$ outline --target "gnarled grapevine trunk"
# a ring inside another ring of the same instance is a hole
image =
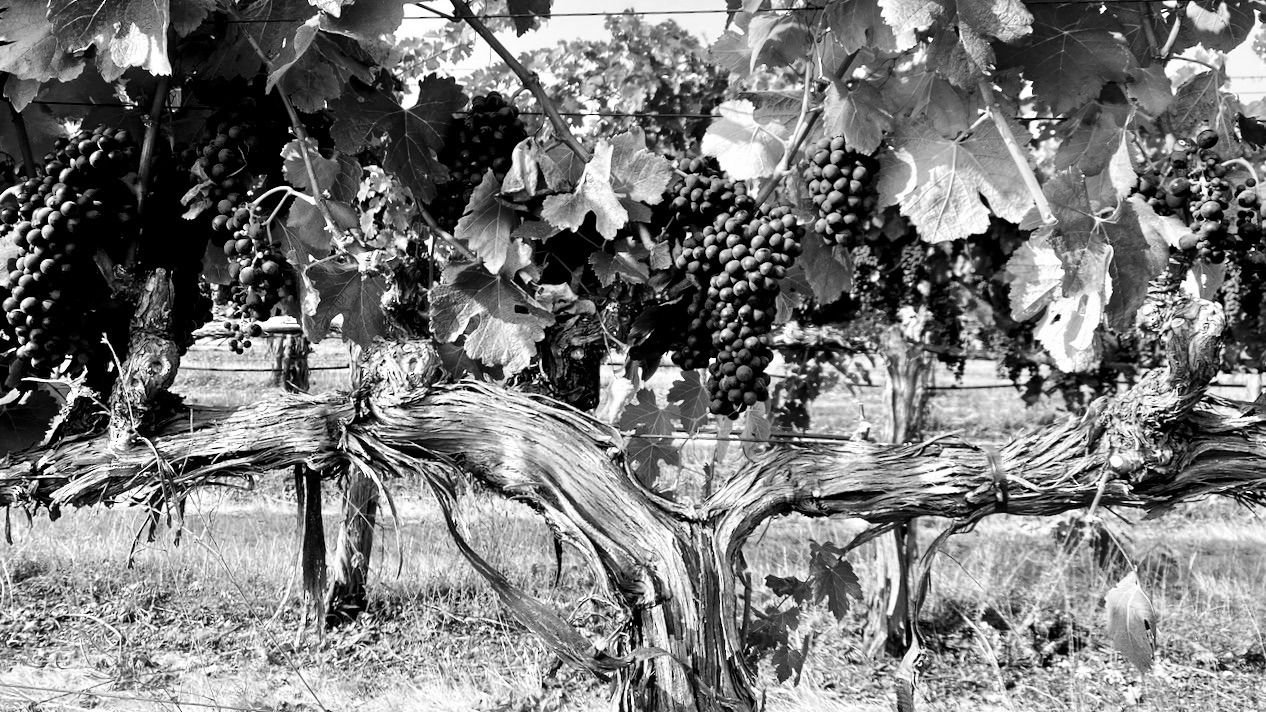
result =
[[[262,474],[301,462],[317,468],[352,467],[377,481],[420,471],[436,495],[458,546],[520,620],[566,660],[601,675],[617,675],[620,710],[717,712],[754,709],[758,697],[739,637],[733,564],[745,541],[763,520],[795,512],[810,516],[853,516],[881,525],[931,514],[967,523],[1000,511],[1022,516],[1047,516],[1090,505],[1140,507],[1154,512],[1214,493],[1266,500],[1266,410],[1204,394],[1216,367],[1223,321],[1218,306],[1201,301],[1177,308],[1167,322],[1168,367],[1149,374],[1122,396],[1097,401],[1086,416],[1052,424],[1018,437],[993,454],[953,439],[906,446],[850,441],[827,444],[780,444],[749,462],[705,500],[692,506],[666,500],[643,487],[625,464],[620,433],[565,405],[475,382],[431,386],[427,358],[398,351],[386,378],[349,394],[315,397],[281,394],[235,411],[192,411],[150,434],[153,446],[112,454],[90,439],[61,443],[52,450],[15,456],[0,467],[0,504],[82,505],[158,496]],[[629,647],[594,645],[548,607],[513,587],[466,543],[460,498],[466,476],[531,507],[582,552],[628,614]]]
[[[123,450],[135,445],[137,434],[152,428],[154,419],[166,416],[161,401],[176,378],[180,360],[180,350],[173,337],[173,315],[175,300],[175,289],[168,270],[159,268],[148,275],[141,290],[131,326],[129,347],[110,398],[109,442],[112,449]]]

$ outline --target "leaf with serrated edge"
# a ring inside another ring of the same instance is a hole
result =
[[[621,204],[613,189],[611,182],[611,161],[613,150],[611,144],[601,140],[594,150],[576,188],[572,193],[547,197],[542,205],[541,217],[558,227],[575,231],[579,229],[590,212],[594,213],[596,230],[607,239],[614,239],[618,230],[626,224],[629,218],[628,212]]]
[[[790,597],[798,603],[806,602],[812,597],[813,591],[810,583],[795,577],[781,577],[771,574],[766,576],[766,584],[775,596]]]
[[[635,127],[612,138],[611,179],[615,192],[629,199],[650,205],[656,205],[663,200],[665,190],[674,175],[672,163],[665,158],[648,150],[644,133],[640,127]]]
[[[103,77],[110,81],[118,78],[127,67],[139,67],[153,75],[171,75],[172,69],[168,56],[167,37],[171,17],[169,3],[150,0],[119,0],[97,2],[90,12],[81,0],[51,0],[48,6],[48,18],[61,45],[69,50],[78,51],[96,45]]]
[[[613,254],[602,251],[595,251],[590,255],[589,262],[603,286],[608,287],[612,285],[617,277],[630,284],[646,284],[650,278],[648,266],[639,261],[630,252],[617,252]]]
[[[793,646],[788,643],[775,648],[771,661],[773,663],[776,676],[780,683],[786,682],[797,675],[803,668],[805,661],[803,648]]]
[[[745,37],[731,30],[727,30],[709,47],[709,54],[716,65],[728,70],[739,78],[744,78],[750,74],[750,69],[752,54]]]
[[[669,436],[674,434],[673,422],[681,418],[675,406],[670,403],[661,408],[657,403],[655,394],[652,390],[644,388],[637,393],[636,401],[626,406],[620,418],[618,428],[634,433],[625,449],[626,457],[637,464],[636,472],[645,484],[652,484],[658,476],[660,461],[676,467],[680,465],[680,450]]]
[[[1079,262],[1077,271],[1072,277],[1075,287],[1066,291],[1066,296],[1054,300],[1034,330],[1035,336],[1051,356],[1057,367],[1066,372],[1080,372],[1090,370],[1098,364],[1101,354],[1100,345],[1096,337],[1097,330],[1104,317],[1105,309],[1112,292],[1110,270],[1113,248],[1105,243],[1097,241],[1088,246]]]
[[[1084,3],[1051,3],[1033,6],[1032,40],[1020,46],[999,45],[998,60],[999,68],[1023,68],[1024,77],[1032,82],[1035,101],[1055,115],[1065,114],[1078,108],[1097,95],[1107,82],[1125,83],[1137,63],[1122,34],[1120,23],[1111,15],[1100,11],[1099,7]]]
[[[810,549],[810,582],[814,591],[815,600],[820,602],[826,600],[828,608],[838,620],[843,620],[849,609],[849,597],[862,601],[863,595],[859,580],[851,565],[842,555],[842,551],[829,542],[822,544],[811,542]]]
[[[749,71],[755,71],[762,63],[772,68],[789,67],[805,56],[813,41],[800,13],[778,14],[770,12],[758,15],[752,19],[746,38],[751,52]]]
[[[183,37],[199,27],[207,16],[216,8],[216,0],[172,0],[170,7],[171,19],[171,27],[179,37]]]
[[[310,312],[305,309],[315,331],[306,335],[314,342],[318,342],[328,333],[330,325],[336,316],[342,316],[342,335],[344,340],[353,342],[363,347],[371,346],[375,338],[385,335],[388,327],[381,301],[387,290],[386,279],[380,275],[362,274],[356,261],[340,256],[334,256],[307,265],[304,269],[304,276],[319,296],[316,308]]]
[[[698,370],[680,371],[678,379],[671,386],[666,395],[667,401],[675,405],[679,411],[683,430],[693,435],[708,422],[711,397],[706,385]]]
[[[884,98],[876,87],[865,80],[854,80],[849,82],[835,81],[827,91],[824,118],[827,135],[841,135],[852,150],[867,154],[873,153],[881,144],[884,134],[893,128],[893,120],[884,105]]]
[[[331,104],[331,112],[336,118],[330,133],[340,151],[351,154],[359,153],[366,145],[386,134],[384,167],[398,176],[418,200],[429,203],[436,196],[436,181],[447,178],[449,172],[436,158],[436,152],[441,148],[453,113],[465,106],[466,100],[455,80],[429,75],[420,82],[418,103],[406,110],[383,92],[372,90],[349,91]]]
[[[847,250],[837,250],[835,246],[828,246],[818,234],[811,234],[806,236],[802,243],[803,256],[799,261],[803,269],[805,278],[817,302],[824,305],[834,303],[846,292],[852,289],[853,271],[850,254]]]
[[[826,21],[835,39],[845,51],[850,53],[863,48],[872,48],[890,52],[896,52],[914,47],[915,39],[911,32],[899,41],[891,26],[883,19],[878,0],[848,0],[830,3],[826,10]]]
[[[358,0],[353,4],[345,8],[336,16],[322,15],[321,28],[325,31],[345,36],[353,40],[380,64],[386,64],[396,43],[395,34],[404,18],[404,5],[398,0]]]
[[[749,100],[726,101],[718,109],[720,117],[709,125],[702,141],[701,148],[704,154],[716,157],[722,169],[735,179],[745,180],[772,175],[783,155],[789,130],[782,124],[760,124],[755,119],[755,107]]]
[[[506,264],[512,240],[512,232],[516,222],[515,211],[501,202],[497,197],[499,186],[494,172],[489,168],[481,182],[473,192],[464,216],[457,223],[454,238],[467,242],[470,248],[481,260],[490,273],[498,274]]]
[[[1186,20],[1178,24],[1179,32],[1175,46],[1185,48],[1200,44],[1206,49],[1218,52],[1229,52],[1240,46],[1250,36],[1256,20],[1253,3],[1246,0],[1198,0],[1184,4]]]
[[[1146,673],[1152,669],[1157,635],[1157,616],[1150,599],[1140,586],[1136,572],[1131,571],[1108,592],[1105,598],[1107,622],[1107,634],[1114,647],[1141,672]]]
[[[989,227],[990,212],[1008,221],[1020,223],[1035,203],[994,122],[988,122],[966,139],[947,139],[924,121],[897,128],[889,140],[889,146],[880,155],[881,164],[879,190],[882,206],[899,204],[901,213],[912,219],[923,240],[933,243],[959,239],[986,231]],[[1025,130],[1017,125],[1012,128],[1015,134],[1024,136]],[[988,199],[988,208],[982,199]]]
[[[1022,322],[1037,314],[1054,299],[1062,294],[1061,288],[1065,274],[1059,256],[1051,246],[1048,237],[1035,233],[1013,253],[1006,265],[1005,270],[1010,279],[1009,297],[1012,318]]]
[[[70,53],[59,43],[47,18],[47,3],[24,1],[15,3],[8,3],[0,16],[0,73],[8,73],[18,78],[40,81],[56,80],[65,82],[77,78],[83,70],[83,60]]]
[[[552,0],[507,0],[507,14],[511,15],[515,26],[516,34],[520,36],[537,27],[541,19],[549,19]]]
[[[464,265],[445,268],[442,283],[431,289],[433,336],[442,343],[452,342],[467,332],[474,321],[478,320],[474,330],[466,336],[466,352],[489,366],[503,365],[507,374],[513,374],[528,366],[536,351],[536,343],[545,337],[545,328],[554,322],[553,316],[513,283],[488,273],[480,266]]]

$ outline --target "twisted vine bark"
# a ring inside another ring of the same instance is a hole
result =
[[[154,417],[162,417],[168,390],[176,378],[180,361],[180,350],[174,339],[172,318],[175,301],[175,288],[168,270],[160,268],[149,274],[140,293],[136,309],[132,318],[129,347],[110,397],[109,443],[112,450],[124,450],[135,444],[137,434],[149,428]]]
[[[1019,436],[993,454],[956,440],[894,446],[856,441],[822,444],[781,444],[745,465],[703,502],[692,505],[669,501],[642,486],[624,463],[622,434],[580,412],[553,401],[474,382],[434,385],[429,358],[415,358],[388,378],[350,393],[315,397],[282,394],[236,411],[192,411],[151,432],[152,447],[111,454],[88,440],[63,443],[51,451],[12,456],[0,469],[0,504],[82,505],[182,492],[201,486],[232,483],[297,463],[356,468],[377,482],[420,471],[437,496],[458,546],[521,621],[570,663],[616,679],[619,710],[752,710],[758,697],[739,633],[734,561],[759,523],[786,514],[859,517],[876,524],[905,521],[912,516],[941,516],[965,523],[1002,511],[1021,516],[1046,516],[1090,505],[1140,507],[1154,512],[1213,493],[1266,500],[1266,410],[1204,394],[1220,347],[1222,319],[1218,306],[1198,301],[1166,314],[1170,363],[1118,398],[1100,400],[1086,417],[1068,419]],[[459,496],[467,476],[534,509],[589,560],[628,615],[620,631],[628,642],[587,640],[545,605],[512,586],[467,544]]]

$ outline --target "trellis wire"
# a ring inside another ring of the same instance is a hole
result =
[[[643,119],[715,119],[720,117],[715,114],[689,113],[635,112],[577,111],[559,111],[560,115],[570,117],[634,118]],[[59,101],[32,100],[29,104],[52,106],[78,106],[94,108],[113,108],[136,109],[144,108],[136,104]],[[1064,121],[1071,117],[1056,117],[1033,116],[1029,117],[1014,117],[1018,121]],[[215,111],[219,107],[201,106],[189,106],[172,110],[177,111]],[[545,116],[544,112],[532,111],[520,111],[520,116]],[[455,116],[463,116],[471,113],[464,111],[453,112]]]

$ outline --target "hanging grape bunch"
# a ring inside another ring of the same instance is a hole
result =
[[[879,164],[873,157],[848,150],[842,137],[824,137],[817,142],[802,173],[819,215],[813,229],[830,243],[849,247],[859,245],[869,226],[878,202],[876,179]]]
[[[517,108],[508,104],[501,94],[495,91],[483,96],[476,96],[464,116],[459,116],[451,126],[438,160],[450,170],[450,180],[440,186],[437,197],[429,207],[440,226],[451,232],[462,216],[474,190],[482,181],[487,171],[492,170],[498,183],[503,181],[512,164],[513,149],[528,136]]]
[[[675,169],[685,176],[670,188],[668,198],[665,202],[670,213],[668,223],[688,228],[709,226],[721,214],[753,210],[754,201],[744,181],[731,179],[721,171],[715,159],[708,157],[679,158]]]
[[[1228,252],[1238,253],[1258,245],[1262,238],[1260,200],[1255,188],[1258,181],[1250,177],[1242,183],[1233,185],[1227,180],[1228,169],[1215,149],[1220,139],[1216,131],[1205,129],[1193,140],[1179,139],[1170,154],[1164,171],[1150,169],[1141,173],[1138,190],[1158,214],[1178,216],[1190,225],[1191,232],[1180,237],[1178,248],[1187,260],[1195,259],[1208,264],[1220,264],[1227,260]]]
[[[769,333],[774,323],[779,283],[800,252],[804,229],[786,207],[778,207],[754,215],[747,211],[719,215],[704,239],[704,250],[717,248],[717,263],[723,266],[710,279],[706,297],[715,302],[707,320],[715,356],[708,368],[711,413],[735,418],[746,408],[768,399],[769,378],[765,371],[773,358]]]
[[[277,314],[292,314],[296,311],[295,296],[296,292],[294,271],[283,255],[281,243],[273,241],[264,224],[270,212],[260,204],[238,209],[231,219],[238,226],[222,247],[229,260],[228,270],[232,283],[217,290],[216,301],[225,310],[231,335],[228,345],[233,352],[240,354],[252,345],[250,339],[262,335],[262,327],[257,323]]]
[[[102,127],[57,140],[54,152],[45,155],[42,173],[7,191],[0,207],[0,237],[17,248],[17,254],[7,259],[0,281],[6,332],[18,345],[6,379],[6,388],[16,388],[25,376],[46,376],[72,358],[67,370],[76,374],[98,354],[103,331],[113,320],[107,316],[116,306],[94,258],[100,251],[108,256],[130,243],[138,228],[136,198],[122,178],[136,170],[140,151],[128,133]]]
[[[210,207],[195,218],[201,220],[203,215],[210,215],[210,223],[217,244],[223,244],[247,222],[246,204],[249,198],[278,170],[280,162],[280,147],[285,143],[285,134],[269,122],[259,122],[260,113],[254,98],[246,97],[231,112],[208,120],[200,139],[192,145],[179,150],[180,163],[187,172],[191,189],[183,201],[193,207],[201,203]]]

